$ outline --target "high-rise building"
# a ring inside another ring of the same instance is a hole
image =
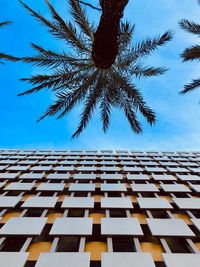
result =
[[[1,149],[0,155],[0,267],[163,267],[200,267],[200,152],[147,152],[125,151],[57,151],[13,150]]]

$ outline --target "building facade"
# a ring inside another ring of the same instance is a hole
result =
[[[55,151],[9,150],[1,149],[0,155],[0,267],[189,267],[200,267],[200,152],[149,152],[127,151]]]

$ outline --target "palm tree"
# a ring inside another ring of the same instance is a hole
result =
[[[200,45],[195,45],[191,47],[184,50],[184,51],[181,55],[182,58],[184,62],[187,61],[200,60]],[[184,19],[179,22],[182,29],[186,30],[186,31],[196,35],[199,37],[200,33],[200,24],[198,24],[192,21],[186,20],[188,19]],[[183,90],[180,92],[183,94],[190,92],[200,87],[200,78],[196,79],[193,79],[191,83],[185,85]],[[200,5],[200,0],[198,1]]]
[[[6,60],[15,61],[19,60],[19,58],[13,56],[0,52],[0,59]],[[0,27],[1,27],[11,24],[11,22],[9,21],[3,21],[5,22],[0,22]],[[4,63],[0,61],[0,64],[2,64]]]
[[[115,107],[123,110],[129,122],[132,129],[135,133],[141,133],[142,129],[141,125],[137,118],[137,113],[140,112],[145,118],[150,125],[155,124],[155,114],[146,104],[139,90],[133,82],[133,77],[141,78],[159,75],[164,73],[166,69],[162,67],[155,68],[144,65],[141,61],[143,57],[149,55],[159,47],[163,45],[172,38],[171,32],[167,31],[162,35],[152,39],[147,39],[132,45],[132,36],[135,28],[126,22],[120,24],[118,39],[118,53],[116,59],[110,67],[105,68],[95,64],[93,56],[93,47],[95,36],[95,26],[89,22],[85,12],[76,0],[69,0],[70,10],[74,23],[64,21],[49,2],[46,1],[52,16],[52,20],[47,19],[22,2],[21,3],[31,14],[34,17],[47,27],[49,31],[53,36],[66,42],[71,47],[67,51],[59,52],[46,49],[36,44],[32,44],[33,49],[38,53],[31,57],[24,57],[23,60],[36,66],[47,68],[48,74],[38,74],[21,80],[30,82],[34,87],[18,95],[29,94],[47,88],[54,92],[57,99],[40,118],[39,121],[47,116],[52,116],[57,115],[57,118],[61,118],[69,113],[76,104],[83,103],[83,109],[78,127],[72,137],[77,137],[87,125],[95,109],[99,108],[104,132],[108,129],[110,121],[110,116],[111,108]]]

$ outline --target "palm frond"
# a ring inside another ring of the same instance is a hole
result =
[[[90,69],[92,69],[92,65],[87,65],[86,67],[82,68],[75,69],[74,71],[66,71],[66,69],[59,69],[52,73],[43,75],[33,75],[32,77],[28,78],[24,78],[20,79],[23,81],[27,81],[37,87],[34,87],[26,91],[19,94],[17,96],[21,96],[39,91],[45,88],[51,89],[54,91],[56,91],[62,88],[70,87],[71,85],[75,87],[77,84],[79,85],[78,81],[82,82],[85,77],[85,73],[86,71],[89,76],[90,74]]]
[[[185,94],[189,92],[193,91],[198,88],[200,88],[200,78],[198,79],[196,79],[192,80],[192,82],[184,86],[184,88],[181,92],[181,94]]]
[[[125,116],[126,116],[133,131],[134,132],[138,134],[143,132],[142,131],[142,130],[140,122],[137,120],[136,111],[137,111],[134,107],[127,94],[125,93],[127,92],[120,92],[119,106],[124,110]]]
[[[84,41],[85,40],[81,39],[81,35],[78,35],[75,27],[70,23],[65,23],[64,21],[56,11],[53,6],[52,6],[48,0],[45,0],[48,6],[53,18],[57,24],[61,32],[65,33],[65,34],[70,42],[72,42],[72,46],[74,44],[82,51],[89,51],[85,43],[84,45]]]
[[[128,99],[131,99],[135,106],[141,113],[145,118],[150,125],[152,125],[155,123],[156,117],[155,119],[155,114],[146,104],[141,95],[134,85],[129,82],[125,77],[120,76],[117,72],[113,72],[113,78],[115,78],[121,87],[126,93],[128,95]]]
[[[101,118],[103,126],[103,130],[105,133],[108,129],[110,122],[110,114],[112,99],[111,100],[109,92],[107,88],[105,88],[102,93],[101,95],[100,104],[99,106],[100,110]]]
[[[127,22],[122,22],[120,25],[120,31],[118,39],[119,47],[119,49],[121,52],[126,51],[126,47],[129,45],[130,45],[131,40],[134,32],[135,26],[136,25],[131,25],[130,23],[126,21]]]
[[[31,15],[44,25],[48,27],[50,29],[49,31],[53,34],[57,36],[58,33],[57,30],[56,24],[49,20],[43,17],[40,13],[35,11],[32,9],[27,5],[20,0],[19,1],[25,9],[27,9]],[[60,37],[61,39],[65,39],[65,36],[61,35]]]
[[[2,52],[0,52],[0,59],[12,61],[16,62],[14,61],[19,61],[20,59],[20,58],[6,54]],[[0,27],[3,27],[8,25],[12,23],[11,21],[2,21],[4,22],[0,22]],[[0,64],[3,64],[3,62],[0,62]]]
[[[48,1],[47,2],[51,12],[53,15],[54,21],[51,21],[47,19],[32,9],[27,5],[21,1],[20,2],[24,7],[24,8],[28,10],[30,14],[38,20],[43,24],[49,28],[49,32],[59,39],[62,39],[68,42],[75,49],[77,49],[82,52],[86,52],[89,51],[89,50],[81,36],[77,34],[76,28],[69,22],[70,23],[65,23],[62,19],[56,12],[54,8],[52,7]]]
[[[78,103],[82,101],[90,90],[91,88],[94,84],[96,80],[96,78],[99,72],[99,70],[95,70],[91,75],[85,78],[85,80],[81,86],[74,90],[72,94],[71,95],[68,100],[67,105],[64,106],[63,111],[58,117],[59,119],[66,115],[69,111],[70,112],[73,107]]]
[[[130,74],[134,75],[139,78],[144,77],[149,77],[156,76],[164,74],[167,70],[166,68],[160,67],[155,68],[153,67],[148,67],[137,64],[138,65],[133,66],[130,70]]]
[[[78,137],[87,125],[88,124],[94,110],[97,104],[101,94],[102,90],[102,80],[101,82],[102,73],[100,72],[97,77],[96,84],[95,84],[93,89],[89,91],[88,95],[86,98],[84,107],[83,111],[81,115],[81,119],[78,127],[74,134],[73,133],[72,138],[77,137]]]
[[[200,35],[200,24],[195,23],[186,19],[184,19],[179,22],[180,27],[188,32],[198,35]]]
[[[152,39],[149,38],[145,40],[134,45],[130,53],[131,57],[135,59],[144,56],[149,55],[157,49],[158,49],[158,47],[162,46],[167,42],[171,40],[173,36],[173,34],[171,31],[167,31],[162,35]]]
[[[12,24],[12,22],[10,21],[2,21],[4,22],[0,22],[0,27],[3,27],[7,25]]]
[[[92,40],[93,40],[94,34],[95,29],[93,25],[89,23],[89,21],[84,10],[81,8],[79,3],[75,0],[69,0],[70,6],[70,12],[78,26],[79,26],[82,32]]]
[[[50,105],[47,110],[37,121],[38,122],[42,120],[46,117],[49,116],[53,116],[55,115],[62,110],[65,105],[66,105],[68,100],[73,92],[69,91],[68,92],[64,91],[59,93],[58,93],[55,95],[57,99],[54,103],[55,104]]]
[[[185,49],[185,50],[181,55],[181,56],[183,59],[185,61],[200,60],[200,45],[196,45],[194,46],[193,46],[190,48]]]
[[[150,55],[150,54],[156,50],[161,46],[172,39],[173,35],[171,31],[167,31],[162,35],[152,39],[149,38],[134,45],[127,51],[125,49],[125,53],[119,54],[119,55],[116,62],[119,68],[122,69],[129,69],[129,67],[139,59],[142,57]]]
[[[20,58],[13,56],[0,52],[0,59],[2,59],[16,62],[17,61],[22,60]]]
[[[55,89],[53,88],[58,86],[63,84],[62,83],[71,78],[71,76],[70,75],[65,73],[66,72],[58,72],[57,70],[57,72],[46,75],[34,75],[30,78],[24,78],[20,79],[23,81],[27,81],[33,85],[37,85],[36,86],[26,91],[19,94],[18,95],[18,96],[22,96],[28,94],[29,94],[40,91],[42,89],[47,88],[51,89],[49,88]]]
[[[23,57],[22,60],[28,63],[30,63],[34,66],[45,67],[56,68],[60,66],[64,66],[67,68],[68,64],[69,66],[80,67],[85,67],[87,66],[89,62],[88,59],[71,57],[72,56],[70,56],[64,52],[60,53],[55,52],[51,50],[46,50],[40,46],[36,45],[37,44],[32,44],[32,46],[35,50],[39,52],[39,54],[31,57]]]
[[[187,61],[198,60],[200,59],[200,45],[195,45],[186,49],[185,49],[181,55],[183,61]],[[188,32],[192,33],[199,36],[200,34],[200,24],[198,24],[192,21],[186,20],[188,19],[184,19],[179,22],[180,27]],[[185,85],[183,90],[179,93],[184,94],[190,92],[199,88],[200,86],[200,79],[193,79],[191,82]],[[200,4],[200,0],[198,0],[199,5]]]

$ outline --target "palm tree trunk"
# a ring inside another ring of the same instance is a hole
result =
[[[97,68],[107,69],[112,66],[118,54],[118,36],[120,24],[120,21],[123,15],[123,12],[129,0],[100,0],[100,4],[102,9],[102,13],[99,25],[96,32],[94,36],[93,48],[92,53],[92,57]]]

